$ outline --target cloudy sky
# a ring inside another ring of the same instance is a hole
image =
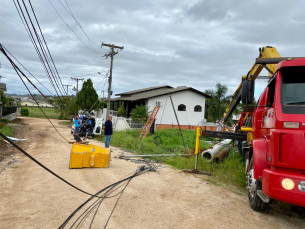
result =
[[[84,1],[76,0],[32,0],[31,2],[55,63],[63,84],[76,85],[70,78],[75,77],[87,79],[91,78],[96,88],[100,93],[107,90],[105,75],[110,66],[110,59],[105,59],[104,54],[110,51],[108,47],[101,47],[101,42],[124,46],[123,50],[114,56],[113,87],[114,94],[142,88],[161,85],[180,86],[190,86],[202,91],[215,88],[215,84],[219,82],[228,86],[228,94],[232,94],[240,82],[242,75],[247,74],[258,54],[259,47],[268,45],[276,47],[281,56],[305,56],[304,36],[305,32],[305,2],[300,0],[291,1],[277,0],[251,0],[247,1],[235,0],[162,0],[157,1],[131,0],[88,0]],[[31,41],[28,36],[12,0],[1,0],[0,17],[0,42],[44,85],[55,94]],[[1,70],[0,70],[1,82],[7,84],[8,93],[26,94],[27,91],[3,54],[0,53]],[[262,80],[256,83],[256,98],[266,83],[266,82]],[[45,94],[51,94],[31,77],[34,81]],[[70,86],[69,94],[75,93]],[[29,8],[28,0],[24,0]]]

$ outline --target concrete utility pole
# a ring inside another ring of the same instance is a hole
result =
[[[73,85],[62,85],[67,87],[67,91],[66,94],[68,97],[68,87]]]
[[[110,55],[111,59],[110,73],[109,80],[108,96],[107,103],[107,109],[106,118],[108,119],[110,107],[111,88],[112,78],[113,59],[113,56],[117,54],[119,52],[114,50],[117,49],[123,50],[125,48],[122,46],[116,46],[113,44],[106,44],[102,42],[101,48],[103,46],[107,46],[111,48],[111,51],[109,53],[105,54],[106,60]]]
[[[83,81],[85,79],[81,78],[83,79],[79,78],[75,78],[71,77],[72,80],[76,80],[77,82],[77,86],[76,97],[78,93],[78,82],[79,80]]]

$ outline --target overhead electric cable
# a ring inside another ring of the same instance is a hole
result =
[[[65,21],[61,16],[54,6],[50,0],[49,1],[53,8],[64,23],[75,35],[84,46],[90,50],[96,53],[97,53],[96,51],[88,47],[80,38],[74,31]]]
[[[76,53],[80,54],[79,53],[87,54],[91,54],[93,53],[86,51],[88,50],[81,50],[77,51],[73,46],[68,43],[60,41],[55,40],[55,42],[61,43],[65,45],[67,45],[68,44],[71,48],[72,46],[73,50],[68,50],[61,47],[57,45],[51,44],[48,45],[61,50],[64,51],[71,53],[72,51],[72,53]],[[17,30],[1,21],[0,22],[0,23],[14,31],[23,35],[24,36],[28,37],[30,36]],[[100,56],[97,56],[91,60],[96,59]],[[51,35],[47,34],[45,35],[49,36]],[[48,38],[46,39],[50,39],[52,38]],[[76,47],[79,48],[81,47]]]
[[[83,29],[80,24],[74,16],[70,8],[69,7],[67,2],[65,1],[67,6],[69,9],[69,10],[67,9],[61,1],[62,0],[59,0],[59,1],[64,8],[73,18],[84,34],[87,38],[92,49],[93,51],[94,49],[91,44],[91,43],[95,45],[100,48],[100,46],[96,44],[91,40],[87,34]]]
[[[34,74],[31,73],[27,68],[22,65],[22,63],[20,63],[20,61],[5,48],[6,51],[20,64],[33,78],[41,85],[53,96],[54,96],[52,92],[39,81],[34,75]],[[2,64],[6,66],[15,69],[12,67],[4,64]]]
[[[57,83],[61,85],[61,87],[60,87],[57,85],[63,95],[65,94],[65,90],[64,88],[58,72],[56,66],[54,62],[51,54],[49,50],[48,46],[46,42],[43,34],[41,30],[40,26],[33,8],[30,0],[29,1],[29,3],[31,7],[33,15],[34,15],[35,19],[41,35],[43,39],[44,42],[44,45],[42,44],[43,50],[45,52],[46,52],[44,46],[45,44],[45,46],[47,50],[47,54],[49,55],[46,55],[49,61],[49,57],[50,58],[53,65],[54,66],[50,69],[52,70],[55,76],[55,82],[58,81],[60,81]],[[24,2],[24,0],[22,0],[26,11],[29,18],[34,31],[36,35],[37,39],[40,43],[42,43],[39,36],[33,23],[26,6]],[[57,78],[56,76],[57,73]],[[55,72],[54,71],[55,68]],[[56,72],[56,74],[54,73]]]
[[[26,30],[35,49],[42,64],[45,70],[51,84],[55,91],[57,95],[58,96],[59,96],[58,92],[50,75],[47,67],[37,46],[31,31],[29,28],[28,24],[26,20],[20,5],[19,2],[17,2],[20,7],[20,12],[15,2],[15,0],[13,0],[18,13],[22,22],[23,23]],[[21,15],[22,13],[22,17]]]
[[[73,52],[77,48],[78,49],[80,49],[80,51],[77,51],[78,53],[81,52],[88,54],[92,54],[92,52],[89,52],[87,48],[83,47],[77,47],[77,46],[64,41],[56,37],[51,35],[52,34],[43,34],[48,37],[46,38],[49,39],[69,47],[73,48],[74,50],[70,50],[62,49],[63,48],[55,45],[50,44],[50,46],[56,47],[56,48],[64,50],[68,52]],[[1,16],[12,22],[16,24],[24,29],[24,25],[23,25],[19,23],[23,23],[22,22],[18,20],[13,17],[12,17],[7,14],[5,15],[7,15],[13,19],[16,21],[14,21],[2,15],[0,15]],[[1,23],[10,28],[14,30],[19,33],[23,34],[25,36],[29,36],[7,25],[2,22]],[[93,54],[96,55],[94,58],[101,57],[97,54]],[[101,54],[105,54],[106,52],[105,50],[105,53],[101,53]],[[3,11],[2,13],[4,13]]]
[[[19,68],[7,54],[6,52],[7,50],[0,42],[0,51],[2,51],[2,52],[10,62],[14,69],[18,75],[19,77],[22,81],[30,94],[33,98],[36,103],[42,112],[54,128],[60,135],[62,137],[68,142],[68,140],[61,135],[57,129],[50,120],[39,105],[35,98],[34,98],[32,94],[24,82],[22,78],[19,73],[20,72],[34,88],[51,104],[57,109],[60,111],[60,110],[57,106],[57,105],[52,102],[36,87],[32,82]],[[66,113],[64,114],[68,116]]]
[[[10,62],[21,80],[34,100],[37,105],[41,111],[51,124],[61,137],[65,139],[68,143],[69,142],[57,129],[47,116],[40,106],[37,101],[20,75],[19,72],[25,77],[28,81],[40,94],[44,96],[47,101],[51,103],[54,107],[58,109],[56,105],[54,103],[50,102],[48,98],[31,82],[28,78],[18,67],[10,58],[7,54],[2,45],[1,43],[0,46],[0,51],[2,51],[2,52]]]

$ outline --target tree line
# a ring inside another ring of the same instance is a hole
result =
[[[224,84],[217,83],[215,87],[215,89],[205,89],[204,93],[213,97],[206,100],[205,118],[206,118],[208,122],[215,122],[222,119],[227,107],[232,99],[232,95],[228,96],[227,95],[228,87]],[[234,115],[240,114],[242,111],[243,104],[241,102],[233,112]],[[232,118],[231,116],[227,122],[229,124],[233,123],[232,122]],[[255,99],[253,104],[256,104]]]

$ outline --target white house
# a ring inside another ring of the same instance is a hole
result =
[[[127,115],[129,115],[132,109],[137,105],[145,105],[151,112],[157,104],[160,108],[156,118],[156,125],[159,126],[169,127],[178,125],[177,123],[171,101],[169,96],[171,96],[173,101],[174,106],[180,125],[189,126],[196,126],[201,124],[204,119],[205,107],[205,102],[206,98],[210,98],[212,97],[202,92],[191,87],[182,86],[180,87],[174,88],[170,86],[161,86],[157,87],[153,87],[117,94],[115,96],[121,96],[111,100],[111,102],[117,102],[121,105],[124,101],[124,107],[127,112]]]
[[[33,107],[31,106],[36,106],[38,105],[34,102],[30,101],[23,101],[19,104],[21,104],[21,106],[26,106]]]
[[[23,101],[19,104],[21,104],[21,106],[36,107],[38,107],[36,103],[37,102],[31,101]],[[40,107],[52,107],[54,106],[48,103],[42,102],[38,102]]]

